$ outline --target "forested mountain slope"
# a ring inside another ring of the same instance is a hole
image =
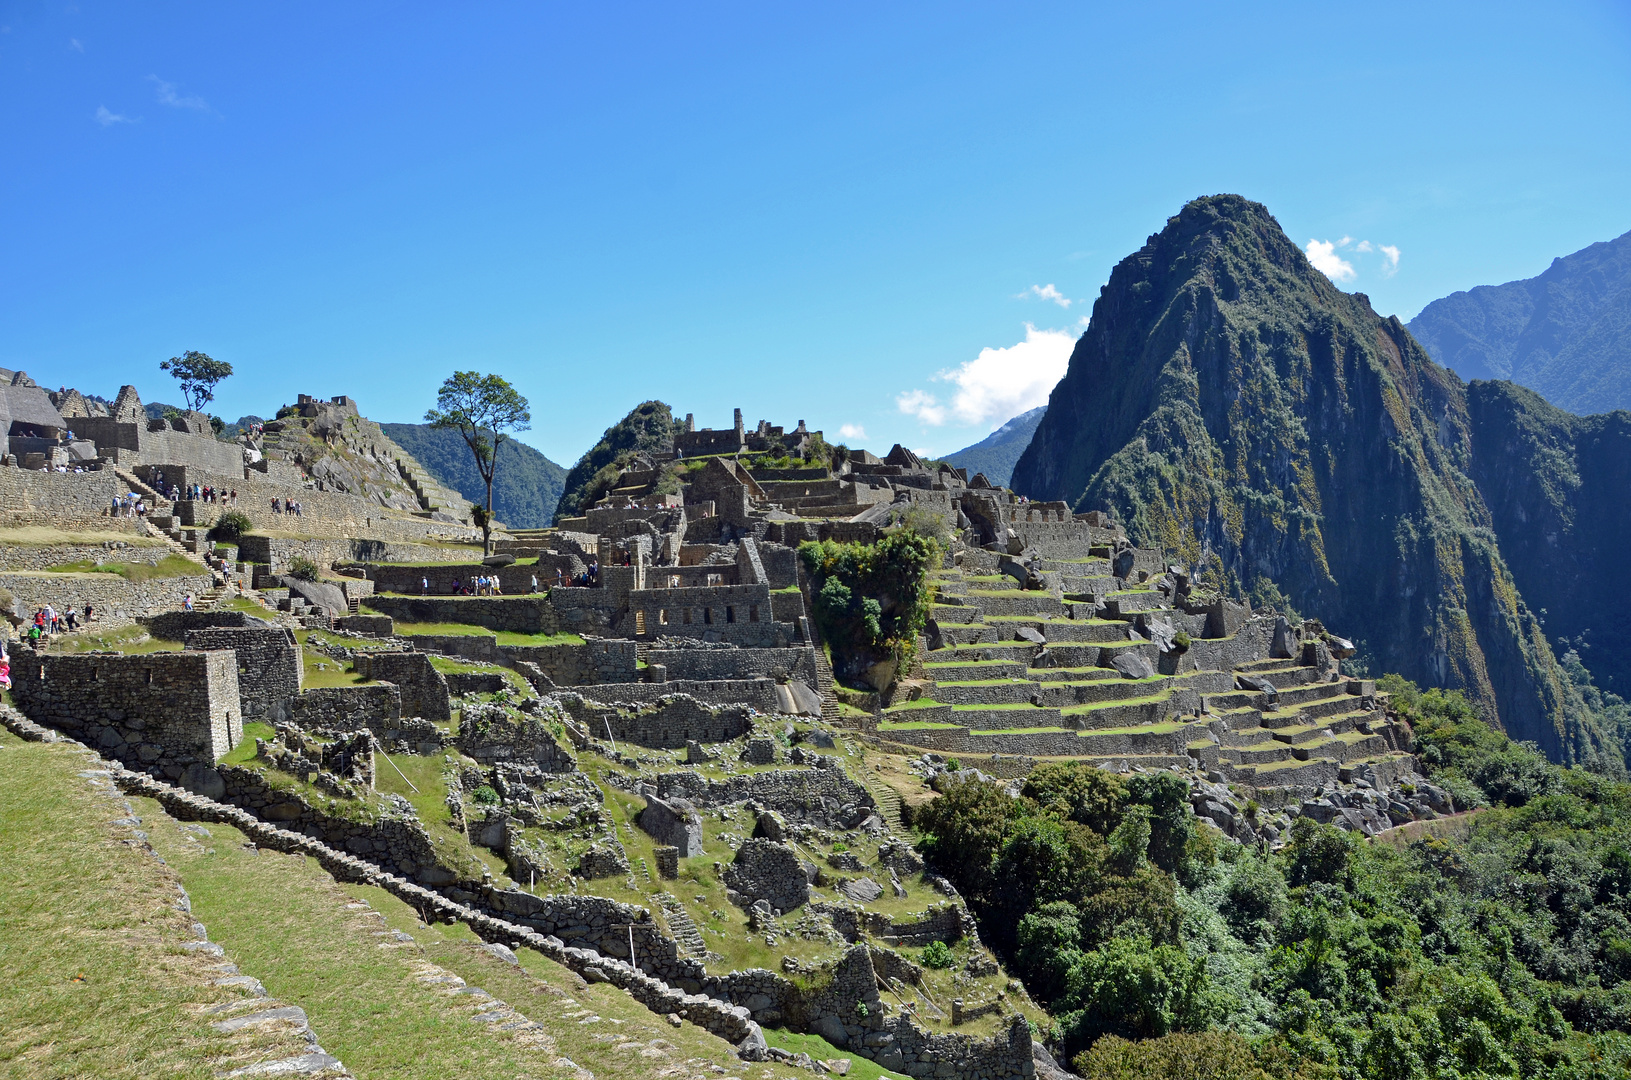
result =
[[[494,479],[494,513],[499,521],[511,528],[545,528],[551,523],[563,486],[566,470],[532,447],[511,438],[500,444]],[[468,446],[456,432],[432,428],[427,424],[381,424],[388,436],[410,453],[442,484],[480,506],[485,504],[485,487]]]
[[[1039,406],[1009,420],[984,439],[947,456],[943,459],[956,467],[965,468],[970,477],[982,472],[993,484],[1005,487],[1009,485],[1015,463],[1028,445],[1046,410],[1046,406]]]

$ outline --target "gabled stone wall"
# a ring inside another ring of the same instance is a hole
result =
[[[229,650],[235,654],[242,717],[257,720],[275,715],[287,701],[300,693],[303,674],[303,662],[300,648],[291,630],[279,627],[242,627],[232,628],[193,629],[186,631],[185,642],[188,650]]]

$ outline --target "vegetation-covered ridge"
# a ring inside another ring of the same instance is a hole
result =
[[[551,524],[567,471],[530,445],[508,438],[499,448],[494,480],[494,513],[498,520],[510,528],[544,528]],[[477,504],[484,499],[484,485],[472,459],[471,452],[456,432],[435,429],[425,424],[392,424],[381,424],[387,435],[420,462],[439,482]]]
[[[1015,468],[1014,487],[1038,498],[1064,498],[1080,510],[1110,510],[1133,540],[1214,571],[1226,588],[1264,604],[1293,605],[1349,630],[1361,645],[1360,666],[1399,671],[1423,684],[1461,688],[1478,707],[1518,737],[1536,740],[1554,760],[1622,767],[1620,749],[1591,714],[1552,654],[1536,615],[1524,604],[1495,542],[1489,510],[1469,475],[1473,450],[1465,387],[1452,373],[1432,363],[1397,319],[1377,316],[1364,295],[1343,293],[1314,268],[1264,207],[1236,195],[1196,199],[1113,272],[1029,448]]]
[[[561,495],[554,514],[555,523],[566,517],[580,516],[615,486],[619,474],[637,455],[672,451],[675,424],[670,406],[660,401],[652,400],[644,402],[632,410],[620,421],[607,429],[599,441],[577,461],[564,477]]]
[[[1371,841],[1300,817],[1284,850],[1270,854],[1211,839],[1187,813],[1183,780],[1165,772],[1122,777],[1073,763],[1040,766],[1015,799],[994,782],[963,780],[916,815],[927,855],[967,896],[988,943],[999,949],[1053,1018],[1050,1038],[1088,1079],[1161,1076],[1378,1078],[1624,1077],[1631,1065],[1631,785],[1549,763],[1533,745],[1514,743],[1482,721],[1459,692],[1426,692],[1392,675],[1383,682],[1414,727],[1421,759],[1433,782],[1452,793],[1458,814],[1428,832],[1418,823]]]

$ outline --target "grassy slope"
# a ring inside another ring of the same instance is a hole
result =
[[[237,1000],[240,993],[212,986],[217,959],[181,952],[178,943],[191,937],[191,919],[176,908],[175,874],[130,841],[131,830],[108,823],[124,814],[121,804],[95,792],[77,773],[85,767],[83,754],[61,745],[28,744],[0,730],[0,1066],[0,1075],[37,1077],[212,1077],[219,1068],[303,1052],[304,1043],[286,1034],[259,1032],[233,1038],[215,1033],[197,1013],[203,1006]]]
[[[706,1074],[711,1064],[738,1066],[725,1043],[689,1024],[675,1029],[621,992],[606,986],[588,986],[567,970],[524,950],[520,970],[480,951],[476,937],[465,926],[425,926],[411,909],[381,889],[335,883],[308,858],[252,853],[234,828],[210,824],[207,846],[187,845],[174,822],[155,820],[154,845],[179,870],[193,896],[194,910],[247,971],[257,976],[270,992],[305,1007],[327,1050],[341,1058],[358,1078],[533,1077],[573,1075],[562,1057],[602,1077],[634,1077]],[[479,1001],[418,982],[431,964],[479,987],[543,1027],[541,1033],[501,1032],[469,1018],[481,1009]],[[797,1074],[783,1066],[755,1066],[755,1075],[783,1077]],[[412,943],[390,937],[393,930],[413,937]]]

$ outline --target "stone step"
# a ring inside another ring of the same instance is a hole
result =
[[[962,662],[926,661],[924,665],[925,676],[936,681],[956,682],[1005,677],[1026,677],[1026,665],[1021,661],[1002,659],[988,660],[979,660]]]
[[[1055,708],[1045,708],[1016,703],[1008,707],[976,706],[952,709],[952,721],[976,731],[985,730],[999,730],[1053,727],[1060,725],[1060,711]]]
[[[1061,616],[1065,609],[1061,600],[1046,592],[1017,590],[1002,594],[971,588],[968,598],[980,608],[985,616],[1001,615],[1020,616]]]
[[[941,622],[937,620],[943,640],[952,643],[953,647],[964,646],[985,643],[996,643],[997,639],[995,630],[982,622],[963,624]]]
[[[1051,682],[1041,687],[1037,694],[1042,704],[1059,708],[1124,701],[1147,697],[1166,690],[1174,684],[1174,679],[1160,676],[1147,680],[1105,679],[1080,682]]]
[[[1038,694],[1038,684],[1032,681],[1003,679],[972,682],[936,682],[932,695],[936,701],[952,705],[994,705],[1028,703]]]

